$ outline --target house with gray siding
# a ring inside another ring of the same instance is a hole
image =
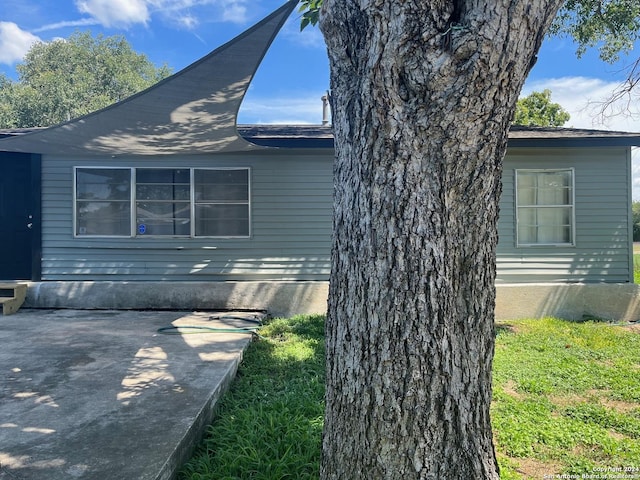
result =
[[[243,34],[192,65],[147,90],[103,110],[52,128],[0,133],[0,280],[28,282],[27,306],[79,308],[263,308],[279,314],[325,310],[330,263],[333,143],[330,126],[237,126],[237,112],[251,80],[270,43],[297,2],[291,1]],[[526,316],[548,314],[636,317],[637,306],[633,274],[631,204],[631,148],[640,144],[640,134],[576,129],[512,127],[504,163],[497,258],[498,316]],[[626,296],[619,303],[625,312],[601,309],[600,295],[611,299],[613,294]]]

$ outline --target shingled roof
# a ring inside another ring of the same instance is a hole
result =
[[[636,133],[556,127],[538,127],[513,125],[509,132],[509,147],[552,146],[640,146],[640,133]],[[243,137],[259,145],[275,147],[328,148],[333,148],[333,134],[330,126],[314,125],[239,125],[238,130]]]
[[[0,150],[47,154],[86,155],[161,155],[247,151],[262,148],[247,141],[238,134],[236,126],[239,107],[258,67],[276,35],[299,1],[291,0],[256,25],[186,68],[143,91],[109,107],[59,125],[22,135],[12,135],[0,140]]]

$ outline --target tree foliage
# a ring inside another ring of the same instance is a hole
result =
[[[529,96],[519,99],[516,106],[516,111],[513,123],[517,125],[530,126],[551,126],[556,127],[564,125],[570,118],[570,114],[562,108],[560,104],[551,101],[551,92],[548,88],[541,92],[532,92]]]
[[[299,10],[302,14],[301,18],[300,31],[304,30],[308,26],[314,26],[318,23],[319,19],[320,10],[322,6],[323,0],[301,0]]]
[[[632,204],[633,229],[633,242],[640,242],[640,201],[633,201]]]
[[[301,19],[300,29],[301,31],[309,25],[314,26],[316,25],[319,19],[319,12],[322,5],[322,0],[302,0],[299,10],[302,14]]]
[[[0,128],[39,127],[52,125],[75,118],[108,106],[150,86],[169,75],[172,71],[165,65],[158,68],[144,55],[135,52],[123,36],[93,37],[90,32],[76,32],[67,39],[36,43],[17,67],[19,77],[16,83],[5,77],[0,77]]]
[[[573,38],[578,45],[577,54],[580,58],[589,48],[598,48],[601,60],[611,63],[618,61],[621,53],[627,53],[632,50],[635,42],[640,39],[640,3],[636,0],[566,0],[551,29],[551,33],[557,35],[567,35]]]

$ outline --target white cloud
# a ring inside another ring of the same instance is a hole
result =
[[[93,18],[84,18],[84,19],[69,21],[63,21],[55,23],[44,25],[39,28],[32,30],[37,33],[52,30],[56,30],[61,28],[74,27],[79,27],[95,25],[99,24],[100,22]]]
[[[241,24],[246,22],[248,17],[247,13],[247,8],[244,1],[235,1],[233,2],[223,2],[222,11],[222,21],[229,22]]]
[[[570,127],[635,132],[640,132],[640,109],[629,111],[630,106],[626,98],[612,104],[603,117],[601,113],[601,104],[610,98],[612,94],[619,86],[620,82],[609,82],[598,78],[582,77],[561,77],[563,78],[544,79],[525,84],[522,94],[527,95],[533,91],[551,90],[553,101],[563,106],[570,114],[571,118],[566,125]],[[634,200],[640,200],[640,148],[633,148],[632,153],[632,196]]]
[[[150,18],[146,0],[76,0],[76,5],[79,11],[90,15],[106,27],[126,27],[130,25],[139,23],[146,24]]]
[[[40,41],[39,37],[19,28],[18,25],[12,22],[0,22],[0,63],[8,64],[12,64],[22,59],[34,43]]]
[[[248,8],[249,0],[144,0],[153,14],[157,14],[161,16],[163,20],[180,28],[192,29],[199,24],[214,21],[230,22],[240,24],[244,24],[248,22],[251,16]]]
[[[187,30],[192,30],[196,28],[199,24],[199,20],[195,17],[189,14],[184,14],[186,15],[179,16],[176,20],[179,25],[183,28]]]
[[[286,124],[290,125],[311,124],[319,125],[322,121],[322,103],[321,98],[326,92],[311,93],[305,92],[298,95],[292,93],[290,97],[279,97],[253,98],[250,93],[242,104],[239,114],[239,123],[254,124]]]
[[[633,115],[628,112],[628,103],[624,100],[616,101],[602,116],[601,111],[602,104],[610,98],[615,89],[619,86],[621,82],[613,82],[591,77],[563,77],[559,78],[541,79],[526,84],[521,95],[527,95],[533,91],[541,91],[548,88],[552,93],[552,101],[559,103],[562,107],[570,113],[571,117],[566,126],[570,127],[625,131],[640,131],[640,123],[639,110]]]

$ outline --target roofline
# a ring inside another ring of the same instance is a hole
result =
[[[583,138],[510,138],[508,141],[508,147],[513,148],[540,147],[555,147],[559,148],[582,147],[612,147],[616,146],[625,147],[636,147],[640,146],[640,137],[635,136],[633,137],[605,137]]]
[[[513,126],[509,133],[508,148],[544,147],[554,148],[580,147],[613,147],[617,146],[628,147],[640,146],[640,134],[636,133],[563,128],[531,127]],[[238,125],[238,133],[248,141],[261,146],[287,148],[334,148],[334,140],[331,127],[322,125]]]
[[[640,147],[640,133],[602,131],[598,130],[558,128],[514,126],[509,132],[508,148],[542,148],[611,147]],[[306,149],[333,149],[335,145],[331,127],[324,125],[237,125],[238,134],[247,141],[258,146],[277,148]],[[25,135],[44,129],[36,127],[35,128],[13,129],[0,130],[0,138]]]

